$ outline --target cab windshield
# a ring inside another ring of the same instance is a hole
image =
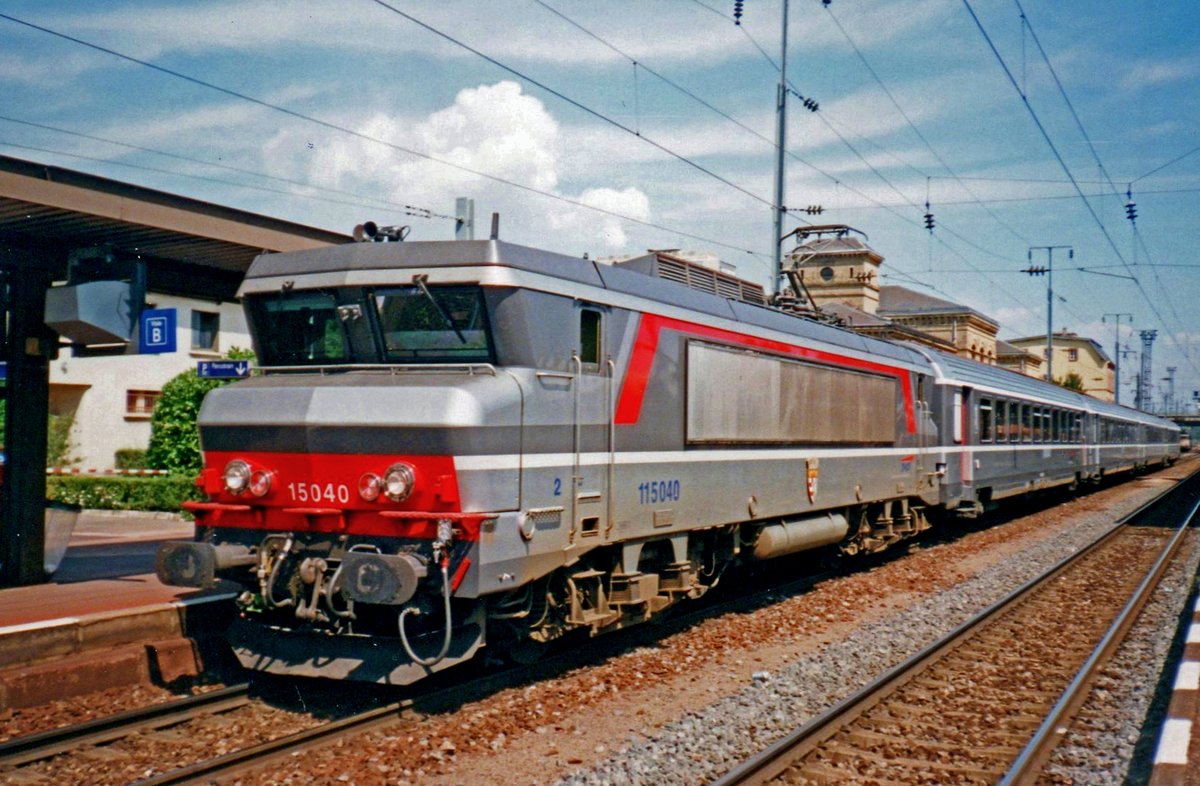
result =
[[[492,362],[494,355],[483,290],[475,285],[428,286],[422,281],[410,286],[379,288],[343,288],[294,292],[290,291],[247,297],[246,304],[262,366]]]
[[[490,357],[483,299],[479,287],[410,287],[376,291],[373,298],[383,336],[386,359],[393,362],[413,362],[434,359],[487,361]]]

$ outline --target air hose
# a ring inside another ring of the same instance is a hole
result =
[[[409,614],[421,615],[420,609],[414,606],[405,609],[399,616],[398,625],[401,642],[406,654],[414,663],[427,667],[431,667],[444,659],[450,647],[452,634],[452,624],[450,603],[451,597],[451,588],[448,573],[449,556],[444,556],[441,560],[441,569],[443,588],[445,625],[444,636],[442,646],[437,655],[430,658],[422,658],[417,656],[408,641],[405,629],[405,619]]]

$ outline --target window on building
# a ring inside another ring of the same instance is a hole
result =
[[[143,418],[150,417],[161,394],[161,390],[129,389],[126,395],[126,415],[130,417]]]
[[[219,313],[192,310],[192,341],[191,346],[193,350],[212,351],[218,351]]]
[[[1078,355],[1078,348],[1069,348],[1067,352],[1067,358],[1069,362],[1077,362],[1079,358]]]

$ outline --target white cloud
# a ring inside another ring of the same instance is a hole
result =
[[[264,145],[264,155],[271,171],[304,171],[312,184],[364,194],[383,194],[395,204],[418,206],[445,213],[458,195],[476,198],[477,237],[486,232],[486,214],[494,209],[504,214],[503,237],[545,247],[547,233],[572,238],[583,248],[596,246],[619,251],[629,240],[622,220],[562,200],[569,200],[645,221],[651,214],[648,197],[636,187],[614,187],[594,177],[592,184],[578,193],[561,190],[559,174],[563,147],[558,124],[539,99],[525,94],[515,82],[505,81],[459,91],[453,104],[422,118],[375,114],[358,122],[349,117],[344,124],[357,128],[365,136],[424,153],[432,158],[421,158],[367,139],[329,134],[310,145],[311,137],[283,129]],[[564,198],[555,200],[512,188],[498,179]],[[405,220],[401,210],[398,215],[383,218],[382,223],[398,223]]]
[[[10,54],[0,54],[0,82],[8,82],[34,87],[50,84],[59,84],[97,67],[110,65],[111,61],[106,57],[92,53],[77,52],[67,55],[38,59]]]
[[[611,215],[605,215],[580,209],[557,213],[551,217],[551,225],[557,232],[575,235],[599,234],[606,250],[612,251],[626,249],[629,245],[629,239],[625,227],[625,222]],[[606,187],[587,189],[579,197],[579,201],[586,205],[641,220],[648,220],[650,216],[649,198],[637,188],[629,187],[619,190]]]
[[[81,13],[70,12],[40,17],[35,21],[79,35],[101,37],[107,45],[146,60],[174,52],[193,54],[226,50],[260,51],[301,45],[311,49],[372,51],[391,54],[420,53],[475,58],[471,53],[385,7],[368,3],[349,4],[326,0],[311,0],[302,7],[282,0],[217,0],[203,3],[148,5]],[[396,4],[397,9],[500,60],[596,66],[627,62],[625,56],[585,34],[560,17],[533,4],[484,6],[469,0],[440,0],[433,2]],[[694,59],[700,46],[710,63],[745,55],[746,41],[732,26],[701,10],[651,5],[625,0],[601,5],[560,9],[566,16],[632,56],[667,63]],[[690,35],[660,35],[662,29],[688,30]]]
[[[1200,65],[1194,57],[1171,61],[1143,61],[1135,64],[1121,79],[1122,88],[1136,91],[1165,84],[1195,79],[1200,71]]]

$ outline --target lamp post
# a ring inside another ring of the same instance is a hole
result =
[[[1114,387],[1115,403],[1120,405],[1120,360],[1122,352],[1119,337],[1119,331],[1120,323],[1124,319],[1132,323],[1132,315],[1127,313],[1107,313],[1102,316],[1102,323],[1106,323],[1109,317],[1113,317],[1115,325],[1114,328],[1114,343],[1115,347],[1114,358]]]
[[[1052,305],[1053,301],[1052,272],[1053,255],[1054,251],[1064,249],[1068,250],[1068,258],[1073,260],[1073,247],[1066,245],[1054,245],[1050,246],[1032,246],[1027,253],[1028,267],[1022,271],[1031,275],[1047,274],[1047,310],[1046,381],[1054,383],[1052,369],[1053,361],[1053,346],[1052,342],[1053,332]],[[1046,267],[1034,266],[1032,262],[1032,254],[1034,250],[1046,250],[1048,255],[1048,262]]]

